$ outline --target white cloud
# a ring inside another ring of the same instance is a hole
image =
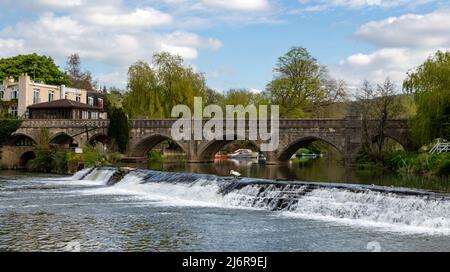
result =
[[[168,14],[162,12],[153,8],[139,8],[132,12],[124,13],[118,10],[113,10],[113,12],[107,12],[103,11],[91,12],[85,15],[85,19],[90,23],[102,26],[141,27],[157,26],[170,24],[172,21],[172,16]]]
[[[434,2],[437,0],[318,0],[297,0],[304,6],[304,10],[310,12],[317,12],[329,9],[338,7],[350,9],[358,9],[370,7],[388,8],[402,6],[414,6],[421,5],[432,2]]]
[[[411,47],[432,48],[450,46],[450,11],[437,11],[424,15],[409,14],[398,17],[393,17],[380,21],[373,21],[361,26],[355,34],[357,38],[367,41],[379,47]]]
[[[62,0],[64,1],[58,0],[37,0],[36,3],[40,5],[49,7],[62,8],[73,7],[82,5],[83,1],[81,0]]]
[[[431,56],[438,50],[449,50],[450,46],[450,19],[450,11],[436,11],[431,13],[422,15],[409,14],[397,17],[393,17],[383,20],[370,22],[360,27],[355,33],[355,37],[376,46],[376,50],[370,53],[360,53],[354,54],[343,60],[337,65],[331,67],[332,74],[337,77],[344,78],[352,87],[356,87],[365,79],[379,83],[383,81],[386,77],[390,78],[400,86],[405,78],[408,71],[415,68]]]
[[[180,55],[188,61],[199,58],[199,49],[205,49],[218,50],[222,45],[221,41],[213,38],[204,37],[188,31],[180,31],[176,29],[172,16],[156,9],[148,7],[132,8],[122,5],[120,1],[116,1],[111,4],[98,5],[99,1],[80,2],[82,5],[62,14],[50,12],[42,12],[37,19],[20,21],[13,25],[7,26],[0,30],[0,57],[6,57],[22,53],[22,54],[34,52],[54,57],[58,63],[64,65],[65,59],[71,53],[78,52],[84,61],[103,67],[107,72],[98,75],[99,84],[111,85],[117,83],[123,85],[126,80],[126,71],[129,65],[138,60],[150,61],[154,53],[164,50]],[[53,1],[40,1],[40,4],[52,5]],[[79,3],[75,1],[68,1],[74,4]]]
[[[202,0],[202,2],[206,7],[215,8],[238,11],[246,11],[244,12],[253,11],[261,11],[268,10],[271,6],[268,0]]]

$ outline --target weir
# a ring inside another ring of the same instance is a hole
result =
[[[247,178],[237,179],[230,177],[190,173],[177,173],[138,169],[134,170],[127,169],[128,173],[113,185],[108,187],[117,190],[117,194],[135,194],[147,196],[175,205],[198,206],[207,206],[244,209],[248,208],[279,212],[293,216],[309,217],[313,219],[361,222],[369,222],[377,224],[386,224],[394,226],[431,229],[450,233],[450,195],[448,194],[418,190],[377,186],[292,181],[281,181]],[[74,174],[73,179],[91,180],[96,181],[106,187],[110,180],[120,168],[94,168],[89,174],[85,175],[86,169]]]

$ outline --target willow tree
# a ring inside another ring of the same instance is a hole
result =
[[[193,111],[194,99],[195,96],[206,98],[206,81],[203,75],[194,71],[192,67],[184,65],[183,59],[178,55],[173,55],[167,52],[164,52],[153,55],[153,62],[158,76],[159,84],[162,94],[164,110],[166,116],[170,116],[172,108],[176,105],[181,104],[188,105]]]
[[[204,76],[200,73],[195,72],[192,67],[186,66],[180,56],[165,52],[154,54],[152,65],[142,61],[139,61],[131,66],[128,73],[128,87],[129,91],[125,96],[123,103],[124,108],[131,118],[140,117],[155,118],[170,117],[173,106],[180,104],[188,105],[192,110],[195,96],[205,97],[207,88]]]
[[[129,68],[128,73],[128,88],[130,91],[126,93],[123,102],[123,106],[127,114],[132,118],[140,117],[159,118],[164,117],[164,113],[161,101],[161,92],[158,83],[157,74],[149,64],[142,61],[138,61]]]
[[[417,107],[417,114],[412,123],[413,138],[418,146],[428,143],[438,138],[450,139],[450,51],[443,52],[439,50],[436,54],[428,59],[414,71],[408,73],[407,79],[403,82],[405,91],[414,95],[414,99]]]

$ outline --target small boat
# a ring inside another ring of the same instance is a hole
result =
[[[229,158],[227,154],[216,154],[214,158],[216,160],[228,160],[228,158]]]
[[[302,153],[300,154],[294,154],[292,157],[292,159],[299,158],[315,158],[324,156],[322,154],[308,153]]]
[[[237,150],[231,154],[227,155],[231,158],[238,159],[248,159],[257,158],[258,154],[258,152],[253,152],[252,150],[248,149],[239,149]]]

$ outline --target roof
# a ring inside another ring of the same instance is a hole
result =
[[[60,100],[56,100],[48,102],[40,103],[29,106],[28,109],[54,109],[58,108],[79,109],[84,109],[101,111],[103,109],[99,107],[91,106],[91,105],[78,102],[71,100],[66,99],[62,99]]]

